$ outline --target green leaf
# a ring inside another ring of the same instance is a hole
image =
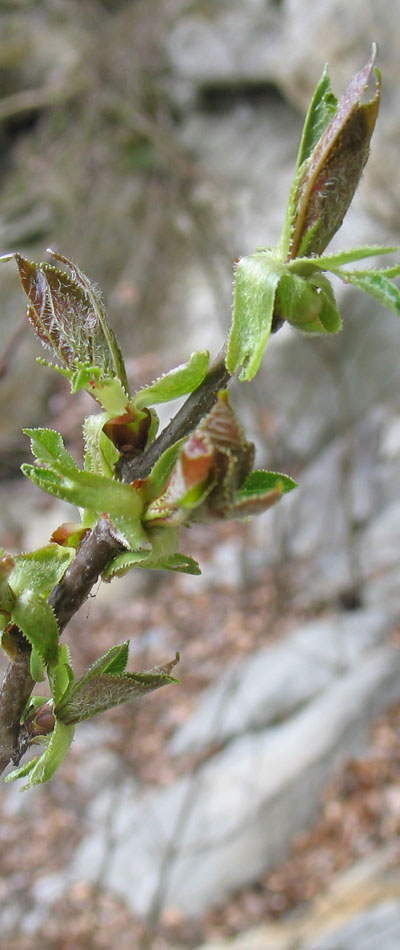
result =
[[[250,475],[244,485],[236,494],[230,513],[231,519],[246,519],[251,516],[263,513],[278,502],[283,494],[293,490],[296,486],[296,482],[288,476],[276,472],[254,471]]]
[[[229,372],[233,373],[243,365],[240,380],[251,380],[258,371],[271,330],[276,288],[284,271],[284,266],[278,258],[266,253],[259,253],[249,257],[242,258],[237,265],[235,279],[233,311],[233,320],[228,345],[226,364]]]
[[[142,673],[136,672],[113,675],[108,672],[88,677],[87,673],[76,684],[67,702],[58,709],[57,713],[63,722],[73,724],[90,718],[113,707],[142,696],[162,686],[179,682],[169,674],[180,658],[177,653],[175,659],[164,665]]]
[[[331,333],[336,333],[340,331],[342,327],[342,320],[338,311],[334,294],[332,287],[328,279],[324,275],[320,274],[309,278],[309,283],[314,286],[319,290],[319,296],[321,303],[321,308],[319,314],[319,320],[326,332]]]
[[[353,78],[318,140],[314,142],[314,146],[311,152],[307,148],[302,153],[309,155],[298,168],[290,195],[288,211],[281,243],[281,253],[286,259],[322,254],[328,244],[340,226],[352,200],[368,157],[370,142],[379,109],[380,95],[380,74],[375,70],[376,85],[375,94],[370,101],[362,103],[363,94],[371,79],[376,55],[376,47],[373,43],[371,55],[366,65]]]
[[[162,376],[136,394],[133,401],[137,408],[141,409],[148,406],[170,401],[192,392],[201,384],[205,377],[208,369],[209,357],[208,351],[200,351],[192,354],[188,363],[179,366]]]
[[[107,566],[102,575],[105,580],[109,580],[115,576],[119,577],[123,576],[131,569],[139,566],[141,561],[145,561],[144,566],[148,567],[148,560],[151,552],[144,550],[139,551],[127,551],[115,557],[111,563]]]
[[[152,569],[165,570],[193,575],[201,575],[201,570],[197,561],[190,557],[179,553],[176,553],[153,562],[150,566]],[[136,566],[145,568],[146,564],[139,564]]]
[[[345,283],[349,283],[359,289],[363,291],[376,300],[383,306],[392,311],[398,316],[400,316],[400,290],[385,274],[373,271],[369,272],[356,271],[352,272],[344,271],[338,274]]]
[[[67,568],[74,557],[74,553],[70,548],[66,548],[54,543],[50,544],[35,551],[16,556],[15,565],[9,577],[9,584],[15,596],[21,594],[27,589],[34,589],[37,594],[48,595],[52,589],[62,578]]]
[[[153,467],[150,474],[146,480],[145,492],[144,496],[147,503],[157,497],[163,490],[173,469],[177,459],[179,451],[185,440],[186,439],[182,438],[167,449],[159,458]]]
[[[363,246],[341,251],[335,254],[309,258],[305,257],[298,257],[287,263],[287,268],[289,272],[298,274],[300,276],[308,276],[314,273],[316,269],[336,272],[337,268],[349,263],[352,263],[367,258],[396,252],[398,247],[387,247],[371,245],[372,246]],[[398,274],[398,268],[395,269]]]
[[[43,597],[31,590],[27,590],[16,598],[12,612],[12,619],[17,625],[45,663],[56,663],[58,656],[58,643],[59,631],[56,617],[51,607]]]
[[[69,692],[74,682],[74,674],[70,664],[70,657],[69,650],[66,644],[62,644],[59,648],[58,660],[56,664],[48,668],[48,677],[54,703],[55,706],[63,700]]]
[[[74,394],[80,390],[84,389],[91,394],[104,409],[113,416],[123,413],[129,401],[129,390],[124,388],[120,380],[115,377],[112,378],[104,376],[100,368],[87,364],[76,362],[77,369],[70,377],[71,392]]]
[[[127,548],[141,550],[151,550],[151,543],[146,532],[143,527],[141,521],[137,519],[122,515],[112,515],[112,520],[115,527],[121,534],[125,540]]]
[[[324,334],[337,331],[341,325],[341,320],[336,308],[333,292],[328,281],[322,275],[307,279],[287,272],[280,280],[276,296],[276,313],[296,328],[308,333]]]
[[[36,785],[44,783],[50,780],[64,760],[73,739],[74,733],[74,727],[57,720],[56,725],[45,750],[42,754],[25,765],[15,770],[7,775],[5,780],[10,782],[25,776],[29,774],[29,780],[22,790],[26,790]]]
[[[36,457],[39,462],[50,463],[54,470],[59,471],[65,474],[75,474],[78,470],[77,463],[66,449],[61,435],[56,431],[49,429],[31,429],[27,428],[22,431],[31,439],[31,446],[32,454]]]
[[[143,509],[143,503],[139,495],[132,486],[124,483],[89,472],[78,470],[70,477],[30,465],[24,464],[21,468],[24,474],[35,484],[51,495],[58,497],[81,508],[88,509],[93,513],[93,522],[100,513],[107,513],[111,518],[115,526],[125,535],[130,547],[150,547],[149,543],[140,521]]]
[[[255,470],[250,474],[245,483],[237,493],[237,497],[248,497],[252,495],[271,491],[278,486],[283,494],[291,491],[297,487],[297,482],[290,477],[281,473],[261,470]]]
[[[71,695],[82,688],[82,685],[97,677],[101,674],[106,672],[113,675],[119,675],[125,672],[129,654],[129,639],[121,644],[113,646],[108,652],[100,657],[90,666],[86,672],[76,683],[72,691]]]
[[[86,275],[66,257],[48,249],[48,253],[56,260],[64,264],[70,269],[73,280],[81,287],[88,301],[96,320],[91,319],[88,329],[88,334],[93,336],[101,330],[106,344],[105,348],[102,340],[101,354],[103,358],[103,363],[97,359],[92,361],[95,365],[107,365],[107,361],[110,357],[113,368],[112,376],[116,376],[120,381],[125,391],[129,394],[129,389],[124,362],[120,348],[114,333],[107,323],[105,312],[99,293]],[[109,351],[106,355],[106,347]]]
[[[37,682],[43,681],[45,678],[45,666],[41,657],[37,651],[33,647],[30,656],[30,673],[34,681]]]
[[[4,781],[10,783],[18,779],[25,777],[31,772],[41,757],[42,756],[35,756],[30,760],[17,768],[13,770],[5,776]]]
[[[146,552],[126,552],[116,556],[103,575],[108,580],[115,576],[122,576],[127,573],[130,569],[135,568],[162,570],[167,570],[189,574],[198,575],[202,574],[198,563],[190,557],[182,554],[177,553],[157,558],[146,556]]]
[[[85,420],[83,428],[83,432],[85,445],[85,470],[111,478],[113,474],[114,467],[119,457],[118,452],[113,444],[103,431],[104,424],[111,418],[109,412],[89,415]]]
[[[296,167],[299,168],[302,163],[309,158],[322,135],[337,111],[338,101],[332,90],[330,81],[327,71],[327,65],[324,70],[315,90],[305,119]]]

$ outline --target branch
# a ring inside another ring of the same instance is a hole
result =
[[[92,588],[108,564],[123,547],[113,531],[110,521],[106,515],[99,519],[94,529],[84,537],[73,561],[67,570],[62,580],[50,593],[49,602],[55,611],[61,632],[87,598]],[[123,481],[130,482],[137,478],[146,476],[162,453],[179,439],[189,434],[198,424],[203,416],[212,408],[219,390],[228,384],[231,378],[224,364],[225,350],[222,350],[212,365],[203,383],[193,392],[160,435],[139,458],[120,461],[118,474]],[[30,674],[30,646],[15,625],[9,632],[15,640],[16,654],[6,671],[0,693],[0,775],[11,760],[17,762],[19,757],[18,740],[20,721],[30,695],[35,684]]]

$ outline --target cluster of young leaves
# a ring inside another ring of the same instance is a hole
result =
[[[332,286],[325,274],[330,273],[370,295],[381,304],[400,316],[400,291],[391,279],[400,274],[400,266],[366,270],[346,270],[345,265],[370,257],[396,251],[393,247],[368,246],[355,248],[332,255],[323,255],[324,251],[341,224],[353,197],[369,154],[369,146],[378,113],[380,98],[380,73],[375,69],[376,93],[368,103],[361,103],[362,95],[369,83],[375,62],[376,49],[373,45],[371,57],[363,69],[355,75],[340,102],[335,97],[325,68],[313,96],[305,122],[282,235],[277,247],[258,249],[256,253],[240,259],[236,268],[234,288],[233,318],[227,353],[227,367],[232,374],[241,368],[241,380],[251,380],[258,371],[273,326],[285,321],[303,333],[320,334],[338,333],[342,324]]]
[[[32,696],[25,713],[22,728],[22,735],[26,735],[28,744],[45,744],[44,751],[7,775],[5,781],[10,782],[30,775],[24,790],[49,780],[64,760],[73,739],[76,725],[118,705],[140,697],[167,684],[180,682],[170,674],[179,659],[179,653],[169,663],[144,672],[126,672],[129,650],[129,641],[113,647],[94,662],[81,678],[76,679],[70,663],[68,647],[64,644],[57,647],[57,661],[48,664],[48,675],[52,696],[51,702],[47,697]]]
[[[103,513],[107,515],[124,552],[111,562],[103,575],[106,581],[135,567],[161,569],[200,574],[198,563],[179,551],[179,527],[188,521],[247,516],[266,509],[296,485],[292,479],[279,473],[251,472],[254,452],[234,414],[226,392],[220,393],[215,407],[188,438],[172,445],[159,459],[147,478],[128,484],[118,480],[115,469],[120,457],[141,454],[156,434],[158,421],[155,406],[195,391],[208,371],[209,353],[195,352],[188,361],[132,395],[128,388],[122,355],[113,334],[109,330],[99,296],[87,277],[64,257],[55,256],[69,271],[45,264],[35,265],[16,253],[15,258],[23,287],[28,296],[28,315],[41,340],[50,346],[61,364],[58,368],[69,380],[73,392],[85,387],[103,410],[87,417],[84,423],[84,467],[80,468],[57,431],[46,428],[26,429],[35,463],[22,465],[22,471],[40,489],[77,507],[81,522],[58,526],[45,549],[13,558],[5,553],[0,563],[0,613],[3,647],[12,659],[15,648],[13,624],[20,629],[31,645],[31,677],[38,683],[47,675],[53,699],[33,696],[21,725],[21,744],[46,743],[43,753],[9,774],[8,781],[29,775],[28,787],[48,780],[62,762],[72,740],[76,723],[175,680],[170,674],[179,657],[162,667],[142,673],[126,673],[128,644],[114,647],[79,679],[75,679],[66,645],[60,645],[57,619],[47,599],[76,554],[77,546]]]

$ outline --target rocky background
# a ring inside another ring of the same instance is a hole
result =
[[[311,341],[285,329],[272,340],[257,381],[233,388],[233,399],[257,450],[257,462],[298,476],[301,487],[270,513],[244,526],[192,530],[186,542],[203,567],[202,578],[130,576],[100,590],[70,626],[78,669],[120,639],[131,638],[137,667],[163,661],[180,648],[182,684],[81,727],[68,762],[52,785],[21,795],[12,786],[3,788],[1,800],[1,929],[10,950],[98,950],[111,947],[168,950],[206,945],[209,950],[373,950],[397,950],[400,942],[400,867],[397,840],[400,827],[400,654],[399,650],[400,454],[400,327],[396,318],[356,292],[338,289],[346,329],[335,339]],[[359,243],[398,243],[400,214],[398,0],[143,0],[2,0],[0,7],[0,248],[41,260],[49,245],[76,261],[103,289],[111,321],[124,345],[133,386],[144,383],[200,347],[217,352],[229,324],[233,259],[279,237],[305,109],[326,60],[338,95],[368,57],[372,39],[377,41],[384,84],[381,113],[361,188],[332,249]],[[10,550],[36,548],[71,511],[43,497],[19,477],[19,464],[28,457],[22,426],[45,424],[60,428],[71,448],[80,450],[80,423],[88,407],[83,395],[72,403],[62,380],[34,363],[40,352],[23,320],[24,302],[12,263],[0,270],[1,541]]]

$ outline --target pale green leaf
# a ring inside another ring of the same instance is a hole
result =
[[[310,276],[316,269],[336,272],[336,269],[341,267],[346,264],[355,262],[366,258],[395,253],[398,249],[398,247],[372,245],[357,247],[340,251],[335,254],[312,257],[297,257],[293,260],[287,263],[287,270],[302,276]]]
[[[113,646],[107,653],[96,659],[81,678],[77,680],[70,694],[69,699],[78,691],[81,689],[83,684],[99,676],[100,674],[107,673],[114,675],[119,675],[125,672],[129,654],[129,640],[120,644]]]
[[[205,377],[208,369],[209,357],[208,351],[193,353],[187,364],[180,365],[162,376],[136,394],[133,401],[137,408],[141,409],[148,406],[170,401],[192,392],[201,384]]]
[[[157,497],[164,489],[178,457],[179,451],[185,440],[186,439],[182,438],[167,449],[159,458],[153,467],[144,487],[145,495],[145,499],[147,503]]]
[[[190,557],[179,553],[175,553],[167,557],[152,561],[149,567],[159,570],[166,570],[194,575],[201,575],[201,570],[197,561]],[[141,564],[139,562],[138,567],[146,568],[148,566],[145,563]]]
[[[251,380],[258,371],[270,333],[274,310],[275,294],[280,278],[284,272],[284,265],[276,258],[271,257],[267,252],[240,259],[236,269],[233,308],[233,321],[228,343],[226,362],[228,370],[232,374],[242,366],[241,380]]]
[[[15,565],[9,577],[9,585],[16,596],[28,589],[34,589],[37,594],[48,595],[52,589],[62,578],[67,568],[73,559],[74,553],[70,548],[62,547],[57,544],[52,543],[35,551],[20,555],[15,558]]]
[[[45,663],[56,663],[58,656],[58,644],[59,630],[55,614],[48,602],[34,591],[27,590],[16,598],[12,612],[12,619],[17,625]]]
[[[52,468],[65,474],[74,474],[78,469],[77,463],[66,449],[61,435],[56,431],[49,429],[31,429],[27,428],[22,431],[31,439],[31,446],[32,454],[41,462],[50,464]]]
[[[318,142],[337,110],[338,101],[332,90],[326,66],[317,85],[310,103],[304,124],[300,146],[297,161],[297,169],[306,160],[309,158]]]
[[[283,494],[291,491],[297,487],[296,481],[287,475],[277,472],[259,470],[255,470],[250,474],[245,483],[237,493],[237,497],[247,497],[251,495],[263,493],[271,491],[278,486]]]
[[[77,684],[66,702],[57,712],[64,722],[73,724],[90,718],[113,707],[145,695],[149,692],[171,683],[180,682],[170,675],[172,669],[179,660],[179,653],[174,660],[164,665],[142,673],[136,672],[113,675],[107,672],[88,678],[84,676]]]
[[[319,289],[320,293],[321,308],[318,316],[319,320],[327,333],[336,333],[340,331],[342,327],[342,320],[337,308],[336,302],[333,290],[329,280],[323,274],[319,274],[310,278],[308,282]]]
[[[85,420],[83,428],[85,447],[85,470],[111,478],[113,474],[114,467],[119,457],[118,451],[110,440],[103,432],[103,427],[110,417],[109,413],[90,414]]]
[[[45,666],[41,657],[36,649],[32,648],[30,656],[30,672],[32,679],[36,682],[40,682],[44,680],[46,671]]]
[[[353,286],[365,292],[383,306],[392,311],[398,316],[400,316],[400,290],[385,274],[373,271],[369,272],[367,271],[363,272],[359,271],[350,272],[346,271],[338,274],[345,283],[349,283]]]
[[[291,273],[286,273],[280,280],[276,295],[276,311],[282,319],[286,320],[297,329],[307,333],[323,334],[331,332],[337,332],[341,324],[340,317],[332,300],[333,292],[327,295],[326,290],[330,286],[327,280],[324,286],[321,277],[307,279]],[[326,324],[320,319],[323,314]]]
[[[122,553],[114,558],[111,563],[107,566],[102,575],[105,580],[109,580],[115,576],[119,577],[124,575],[132,568],[139,566],[140,562],[144,560],[144,567],[148,566],[148,560],[151,553],[147,550],[140,550],[138,551],[127,551]]]
[[[70,503],[82,508],[89,509],[95,513],[108,513],[118,526],[123,520],[125,525],[131,524],[130,533],[139,534],[134,523],[140,522],[143,507],[143,503],[135,489],[127,484],[90,472],[77,470],[72,476],[67,476],[26,464],[21,467],[24,474],[43,490]],[[143,530],[140,538],[143,539]]]
[[[48,676],[53,699],[55,707],[67,695],[74,681],[74,675],[70,663],[70,657],[69,650],[66,644],[62,644],[59,648],[58,660],[56,664],[48,668]]]
[[[38,762],[41,757],[39,755],[34,757],[30,760],[17,768],[13,770],[5,776],[4,781],[10,783],[21,778],[26,777],[33,769]]]
[[[56,720],[56,724],[47,746],[45,750],[39,758],[35,760],[34,765],[29,772],[29,780],[22,790],[26,790],[36,785],[45,783],[51,779],[63,761],[73,740],[75,726]],[[9,781],[13,780],[12,773],[8,778]],[[22,777],[17,774],[15,778]]]

